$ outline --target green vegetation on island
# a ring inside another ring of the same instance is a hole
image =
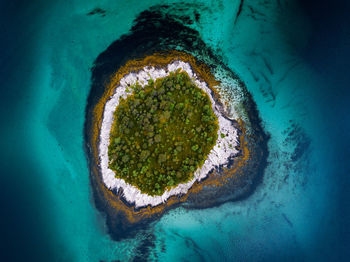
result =
[[[116,172],[116,177],[121,178],[140,189],[142,193],[146,193],[150,195],[161,195],[168,188],[188,181],[192,178],[194,173],[204,162],[208,154],[215,144],[217,139],[218,121],[212,109],[211,101],[206,93],[195,85],[186,72],[181,72],[179,70],[166,77],[152,80],[143,88],[137,84],[131,87],[133,92],[125,99],[121,98],[114,114],[114,121],[110,136],[110,143],[108,149],[109,161],[109,168]]]

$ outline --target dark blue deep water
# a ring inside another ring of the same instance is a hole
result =
[[[0,261],[350,261],[350,160],[350,110],[348,102],[350,98],[350,5],[347,1],[285,0],[227,0],[168,1],[95,1],[91,0],[55,1],[15,1],[0,2],[0,56],[1,176]],[[268,147],[270,153],[263,180],[254,193],[247,199],[204,210],[175,209],[132,238],[114,242],[108,234],[104,217],[95,208],[90,184],[87,160],[84,150],[83,130],[86,104],[90,89],[91,68],[96,57],[123,34],[128,33],[137,15],[153,6],[164,4],[171,6],[186,6],[182,13],[198,13],[198,20],[190,26],[199,32],[201,38],[246,85],[257,105],[264,129],[270,136]],[[104,11],[87,15],[97,7]]]

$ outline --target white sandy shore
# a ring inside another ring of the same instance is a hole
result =
[[[164,69],[157,69],[153,67],[146,67],[142,70],[136,73],[131,73],[123,77],[115,90],[115,94],[108,100],[105,106],[100,135],[99,154],[101,166],[102,177],[105,184],[109,189],[123,189],[123,196],[128,202],[138,207],[150,205],[155,206],[165,202],[170,196],[184,194],[188,191],[196,180],[200,181],[206,177],[211,170],[221,165],[226,166],[230,158],[238,153],[236,149],[238,137],[237,131],[229,120],[222,116],[218,107],[211,95],[211,92],[206,83],[199,80],[197,76],[193,73],[189,64],[181,61],[175,61]],[[166,191],[160,196],[151,196],[143,193],[137,188],[127,183],[122,179],[115,177],[115,173],[108,167],[109,159],[108,154],[109,136],[113,121],[113,114],[119,102],[120,97],[126,97],[131,94],[127,92],[127,86],[134,84],[138,81],[143,87],[147,84],[149,79],[155,79],[169,75],[169,72],[173,72],[180,68],[187,72],[197,86],[206,92],[209,96],[211,100],[214,112],[218,118],[219,122],[218,139],[215,146],[210,152],[204,164],[194,174],[194,178],[188,182],[177,186]],[[221,133],[227,135],[221,139]]]

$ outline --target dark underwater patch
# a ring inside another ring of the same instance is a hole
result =
[[[87,14],[88,16],[97,15],[101,15],[99,16],[104,17],[106,14],[106,10],[102,9],[98,7],[96,8],[95,8],[88,13]]]
[[[198,61],[203,62],[212,69],[219,66],[227,71],[233,79],[237,80],[242,86],[245,97],[244,107],[250,120],[252,132],[248,138],[249,149],[252,153],[251,159],[241,172],[245,173],[244,178],[227,183],[218,189],[204,187],[201,193],[190,195],[184,204],[175,204],[170,208],[175,208],[181,205],[189,209],[214,207],[226,202],[246,198],[252,193],[260,182],[267,163],[267,142],[268,138],[264,133],[256,106],[244,85],[238,78],[222,61],[221,57],[214,54],[201,38],[199,32],[190,27],[201,20],[197,10],[202,7],[191,4],[172,5],[172,6],[163,5],[153,7],[141,13],[135,20],[130,32],[124,35],[114,42],[103,52],[96,59],[92,69],[92,82],[86,112],[85,133],[86,151],[90,161],[90,168],[95,165],[90,158],[91,154],[89,142],[91,133],[93,109],[105,91],[105,84],[111,75],[129,60],[135,59],[151,55],[156,52],[175,50],[182,51],[193,55]],[[96,206],[99,210],[106,214],[108,228],[112,238],[116,240],[134,236],[141,230],[149,226],[152,221],[159,219],[159,215],[144,219],[141,222],[130,224],[124,216],[116,212],[109,205],[101,196],[92,175],[91,180]],[[153,240],[151,236],[138,248],[143,249],[152,245]],[[122,192],[113,192],[117,195]]]
[[[291,155],[291,160],[296,162],[297,161],[306,153],[309,148],[311,143],[311,139],[307,136],[305,132],[301,126],[293,121],[290,121],[290,125],[284,132],[285,136],[286,134],[287,136],[284,142],[286,144],[293,144],[296,146],[295,147],[292,154]]]

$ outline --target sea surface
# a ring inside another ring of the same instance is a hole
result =
[[[17,0],[0,2],[1,49],[0,54],[1,178],[1,235],[3,239],[0,253],[1,261],[350,261],[350,211],[349,207],[350,163],[350,112],[349,107],[350,85],[350,5],[345,1],[241,0],[207,0],[185,1],[193,6],[183,12],[198,12],[199,20],[191,26],[199,32],[201,37],[214,52],[222,57],[223,62],[242,79],[256,102],[265,132],[270,136],[268,165],[261,183],[250,197],[244,200],[224,204],[214,208],[199,210],[174,209],[134,237],[116,242],[108,235],[104,217],[94,206],[83,136],[85,110],[91,82],[91,68],[96,57],[123,34],[128,33],[137,15],[151,6],[181,4],[181,1],[162,1],[116,0],[26,1]]]

